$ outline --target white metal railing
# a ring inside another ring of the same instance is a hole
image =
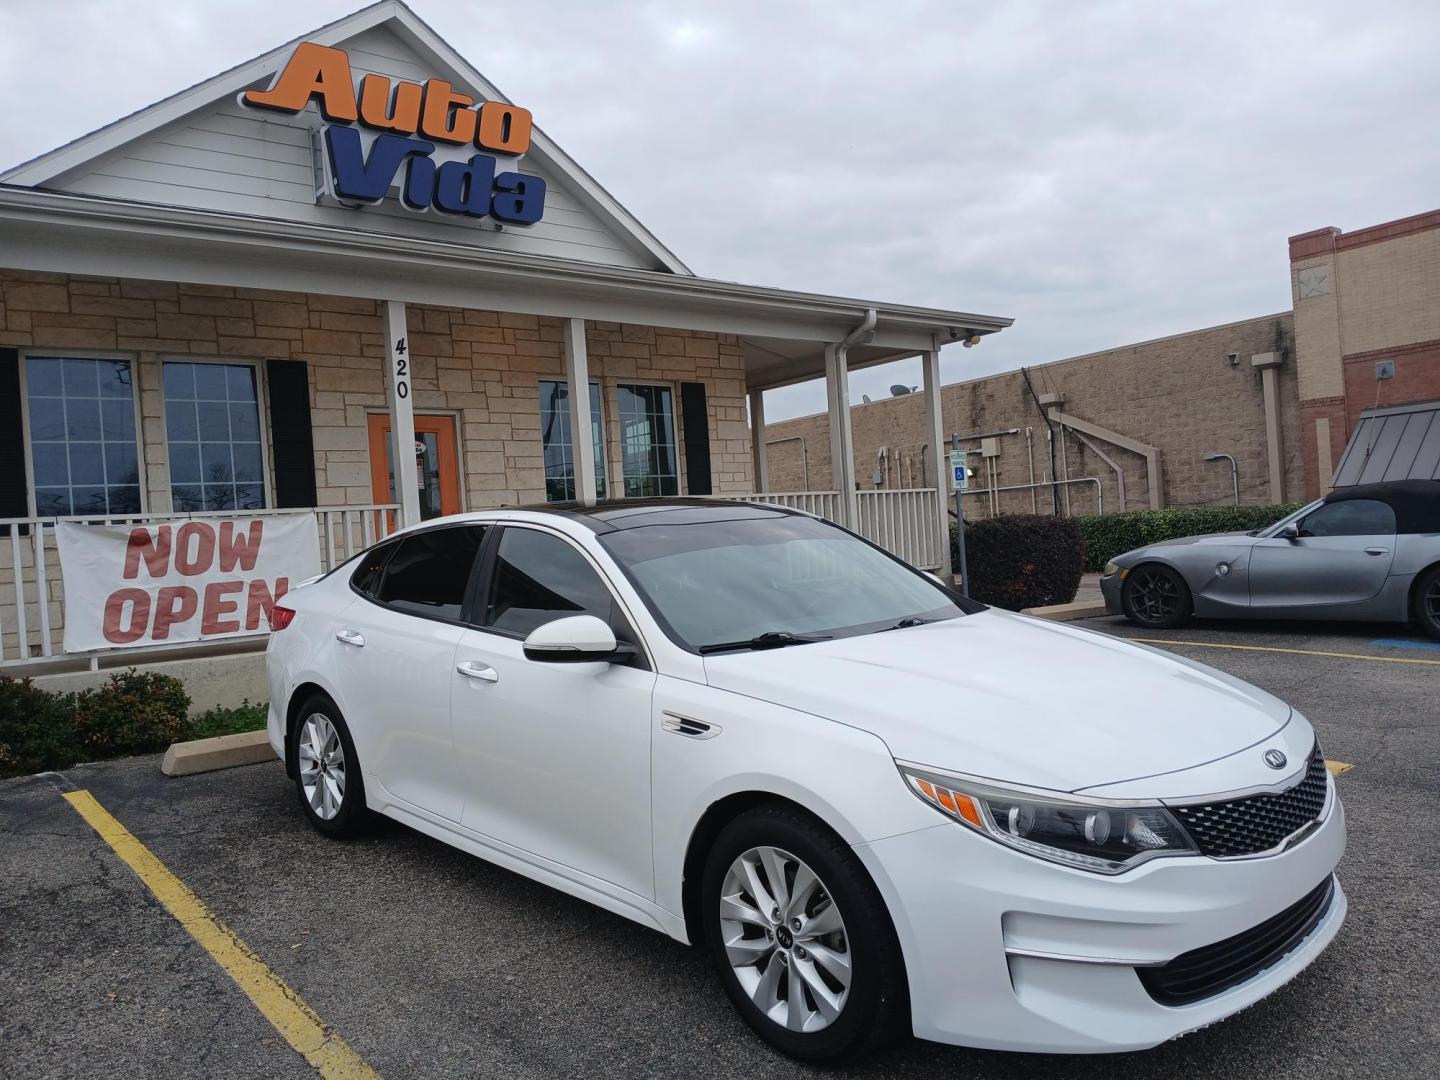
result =
[[[803,492],[768,492],[738,495],[728,495],[719,497],[732,501],[746,501],[778,505],[801,510],[837,522],[841,513],[840,498],[838,491],[805,491]]]
[[[943,554],[939,520],[938,494],[935,488],[883,489],[857,491],[857,521],[854,530],[919,569],[933,570],[941,567]]]
[[[943,561],[936,488],[857,490],[857,521],[853,525],[854,530],[917,568],[931,570],[941,568]],[[772,492],[720,496],[727,500],[759,502],[799,509],[843,524],[841,493],[834,491]]]
[[[322,570],[327,571],[397,529],[400,509],[397,504],[374,504],[355,506],[319,507],[299,509],[0,519],[0,669],[11,665],[72,657],[63,650],[64,585],[55,538],[55,525],[61,521],[113,526],[147,524],[198,518],[312,516],[316,524]]]

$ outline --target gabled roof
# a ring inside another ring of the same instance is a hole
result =
[[[201,109],[232,98],[241,91],[266,79],[284,65],[295,45],[304,40],[335,47],[369,30],[384,27],[425,58],[437,73],[482,100],[510,101],[400,0],[381,0],[249,61],[0,174],[0,184],[30,187],[61,187],[66,178],[84,170],[86,166]],[[542,169],[563,176],[572,195],[599,219],[651,258],[656,269],[689,276],[692,272],[590,175],[536,126],[529,155]]]

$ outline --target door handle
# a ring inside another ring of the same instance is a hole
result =
[[[365,643],[363,635],[356,631],[347,629],[336,632],[335,636],[338,641],[350,645],[358,647],[363,647]]]
[[[469,678],[495,683],[499,682],[499,674],[493,667],[477,661],[468,661],[457,664],[457,672]]]
[[[1364,549],[1365,553],[1372,556],[1383,556],[1389,554],[1389,549],[1380,547],[1370,547]]]

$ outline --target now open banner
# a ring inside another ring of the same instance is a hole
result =
[[[98,526],[59,521],[56,527],[64,590],[64,648],[68,652],[213,639],[267,631],[270,609],[297,583],[321,573],[317,527],[312,515],[300,514],[250,518],[194,519],[137,526]]]

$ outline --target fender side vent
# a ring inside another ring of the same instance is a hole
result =
[[[667,712],[663,714],[662,728],[667,731],[692,738],[699,739],[706,739],[713,738],[721,732],[721,727],[699,720]]]

